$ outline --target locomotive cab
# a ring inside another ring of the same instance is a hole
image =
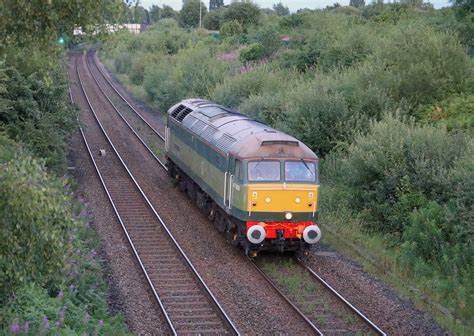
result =
[[[228,204],[232,204],[230,211],[236,217],[241,219],[245,233],[241,243],[247,251],[276,250],[282,251],[307,249],[321,239],[321,232],[316,223],[318,212],[319,164],[317,159],[312,158],[308,159],[287,157],[283,158],[275,157],[239,159],[230,158],[231,163],[229,171],[230,187]],[[242,209],[245,213],[237,210]],[[231,211],[234,204],[235,209]]]

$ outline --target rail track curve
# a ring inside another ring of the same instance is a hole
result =
[[[90,112],[96,121],[96,126],[88,125],[86,132],[81,126],[80,131],[90,157],[104,189],[139,265],[158,304],[171,333],[175,335],[190,334],[230,334],[239,335],[239,332],[222,307],[219,303],[156,211],[122,158],[102,125],[85,88],[78,63],[79,57],[77,57],[75,66],[78,82]],[[97,141],[97,134],[102,133],[101,140],[94,142],[88,141],[86,133],[93,132],[94,126]],[[74,98],[71,93],[71,98],[74,103]]]

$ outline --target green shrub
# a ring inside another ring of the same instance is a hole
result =
[[[144,78],[143,87],[150,102],[157,104],[164,111],[185,97],[185,93],[182,86],[183,84],[172,69],[165,62],[153,68],[148,72],[146,74]]]
[[[462,95],[453,95],[440,102],[434,104],[421,110],[419,113],[420,118],[425,122],[445,125],[449,131],[454,131],[463,130],[472,136],[474,136],[474,94],[466,95],[460,94]]]
[[[72,214],[68,211],[67,199],[62,192],[62,185],[52,179],[47,175],[43,166],[34,159],[27,155],[21,155],[13,160],[1,164],[0,175],[0,216],[2,222],[0,244],[0,290],[2,301],[19,286],[33,281],[41,285],[45,284],[58,276],[62,269],[68,244],[68,227],[72,226]]]
[[[350,147],[341,167],[344,171],[345,181],[353,190],[353,203],[355,207],[364,213],[368,227],[384,233],[402,234],[408,221],[408,215],[412,210],[426,205],[427,200],[435,200],[442,203],[447,200],[448,180],[449,172],[457,158],[462,157],[467,149],[469,141],[465,136],[454,134],[448,134],[445,130],[432,127],[420,127],[410,123],[406,124],[392,117],[386,117],[383,121],[372,123],[369,134],[358,136]]]
[[[381,64],[373,69],[380,74],[367,73],[367,81],[374,82],[372,77],[383,78],[385,86],[375,82],[378,86],[389,90],[390,94],[397,100],[406,98],[415,108],[420,104],[428,104],[445,97],[449,94],[462,91],[468,80],[471,73],[469,60],[457,38],[453,34],[436,32],[427,25],[417,24],[410,24],[396,26],[382,42],[373,56],[374,62]]]
[[[5,82],[3,93],[0,91],[0,99],[8,102],[6,107],[7,113],[0,113],[0,131],[4,130],[9,137],[22,143],[34,154],[45,159],[47,167],[52,169],[57,173],[62,173],[65,168],[65,154],[67,150],[66,140],[75,124],[75,114],[67,100],[67,84],[61,61],[51,55],[46,55],[41,52],[10,48],[10,54],[6,55],[5,69],[4,73],[9,80]]]
[[[264,56],[265,52],[263,45],[259,43],[252,43],[245,48],[241,50],[240,49],[240,53],[239,57],[242,62],[247,62],[256,60],[260,59]]]
[[[284,92],[280,91],[278,95],[274,92],[264,92],[259,95],[252,95],[247,99],[242,102],[238,108],[239,112],[243,113],[273,126],[284,124],[287,116],[284,110],[285,97]]]
[[[130,70],[132,62],[131,54],[124,52],[115,57],[114,61],[114,65],[115,69],[118,73],[124,74],[128,74]]]
[[[210,95],[211,99],[219,103],[232,108],[236,108],[246,99],[253,95],[257,95],[264,91],[273,92],[281,90],[287,86],[287,81],[293,76],[290,72],[274,71],[269,68],[269,67],[263,66],[252,71],[246,72],[230,77],[225,78],[223,82],[216,86]]]
[[[235,20],[230,20],[232,21],[225,22],[221,25],[220,34],[221,34],[223,38],[236,36],[242,34],[243,31],[242,26],[239,22]]]
[[[286,130],[302,141],[311,148],[319,155],[326,155],[337,143],[348,139],[352,131],[351,125],[355,122],[351,115],[344,97],[337,93],[328,93],[319,89],[321,88],[312,83],[310,84],[305,84],[294,87],[288,94],[288,98],[285,107],[286,112],[289,116],[286,126]]]
[[[181,50],[178,54],[176,60],[176,72],[180,74],[180,80],[182,81],[183,95],[186,96],[208,97],[211,90],[224,80],[224,78],[229,76],[232,72],[233,62],[218,62],[213,54],[208,48],[201,46],[195,46],[197,47]]]
[[[268,25],[270,26],[265,26],[259,29],[254,33],[252,34],[251,39],[255,41],[262,46],[263,51],[262,52],[262,57],[269,57],[273,55],[281,46],[280,35],[275,27]]]

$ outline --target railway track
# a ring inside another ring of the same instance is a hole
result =
[[[238,331],[167,227],[155,210],[135,178],[116,149],[102,125],[85,87],[76,57],[76,73],[82,96],[70,99],[82,100],[82,107],[87,106],[89,111],[87,129],[80,129],[85,144],[94,166],[129,243],[163,315],[171,333],[175,335],[192,334],[230,334],[239,335]]]
[[[317,273],[298,258],[284,259],[280,265],[268,263],[262,261],[250,260],[254,266],[267,281],[298,313],[314,331],[317,335],[387,335],[377,325],[370,320],[324,280]]]
[[[146,148],[154,157],[164,169],[167,169],[164,163],[164,138],[159,131],[150,124],[115,87],[103,71],[97,64],[95,60],[95,52],[89,51],[86,56],[86,62],[87,68],[93,79],[97,85],[100,91],[107,100],[114,110],[124,121],[132,131],[139,139]]]
[[[317,335],[337,335],[358,334],[385,335],[385,333],[344,298],[327,283],[313,270],[298,259],[294,262],[299,268],[300,274],[307,274],[313,282],[318,283],[318,295],[309,295],[301,300],[292,299],[271,276],[255,262],[251,261],[254,266],[263,277],[288,303],[301,317]],[[151,141],[157,142],[158,137],[161,141],[161,146],[164,146],[162,135],[146,121],[143,117],[115,87],[95,61],[93,52],[87,55],[87,66],[93,78],[114,109],[151,153],[156,154],[146,145]],[[98,77],[93,73],[92,69],[97,71]],[[325,301],[321,301],[323,297]],[[165,169],[164,165],[160,162]]]

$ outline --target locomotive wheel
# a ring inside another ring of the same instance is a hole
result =
[[[187,181],[186,187],[188,196],[194,203],[196,200],[196,187],[192,181],[191,180],[187,180]]]
[[[216,215],[215,224],[216,227],[219,232],[222,233],[226,231],[226,220],[225,218],[219,210]]]
[[[178,181],[179,187],[182,192],[185,192],[186,190],[186,188],[187,184],[185,179],[181,177],[179,177]]]
[[[235,227],[231,228],[228,228],[228,230],[226,230],[226,238],[227,242],[234,246],[236,246],[238,243],[238,236],[237,231]]]
[[[210,221],[214,221],[216,220],[216,216],[217,210],[215,204],[213,204],[210,208],[208,216],[208,218]]]

